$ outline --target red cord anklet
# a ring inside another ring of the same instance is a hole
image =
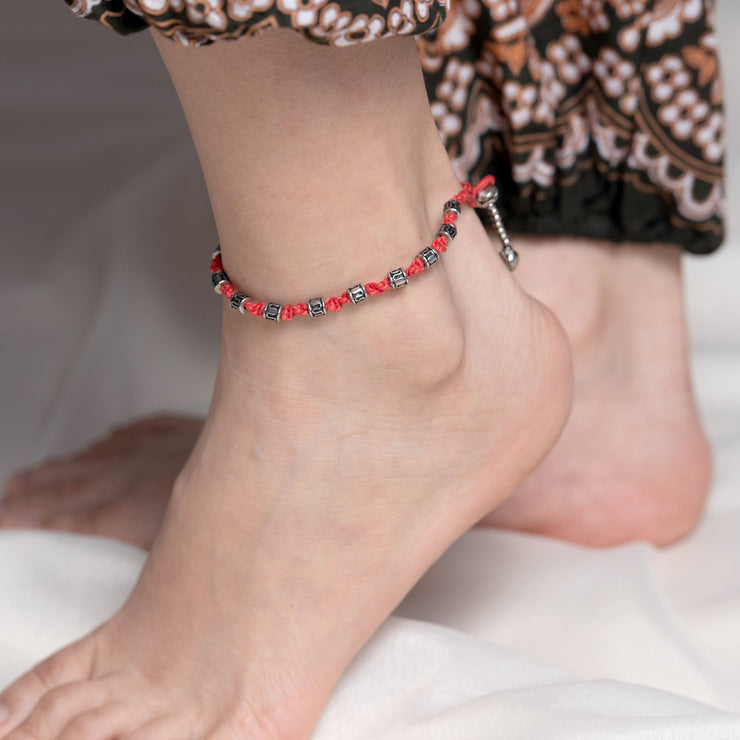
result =
[[[289,321],[297,316],[307,316],[316,317],[324,315],[329,311],[338,312],[349,303],[361,303],[372,295],[379,295],[387,290],[399,288],[408,284],[410,278],[432,267],[446,250],[458,232],[454,224],[461,212],[461,204],[487,210],[502,244],[500,255],[510,270],[515,269],[519,258],[513,248],[496,205],[499,195],[493,176],[485,176],[475,187],[465,182],[461,191],[444,205],[442,224],[430,246],[422,250],[406,269],[398,268],[389,272],[387,277],[380,281],[355,285],[339,295],[328,298],[314,298],[302,303],[284,305],[273,302],[254,301],[233,285],[223,268],[220,245],[213,253],[211,264],[211,279],[216,293],[223,295],[234,309],[243,314],[257,315],[273,321]]]

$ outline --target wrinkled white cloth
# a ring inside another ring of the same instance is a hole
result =
[[[491,530],[473,530],[460,539],[434,566],[357,657],[340,682],[315,733],[316,740],[588,739],[740,740],[740,305],[735,280],[740,271],[740,236],[734,236],[732,208],[730,242],[715,258],[687,260],[693,358],[702,410],[716,450],[716,482],[705,518],[690,538],[662,550],[641,542],[597,551],[545,538]],[[5,60],[0,70],[0,155],[3,270],[0,279],[0,476],[54,454],[71,452],[128,419],[163,410],[204,413],[215,371],[220,303],[209,288],[208,258],[216,236],[197,162],[174,94],[147,34],[124,39],[72,16],[61,1],[38,4],[5,0],[0,35]],[[21,531],[0,533],[0,684],[6,683],[48,653],[89,630],[116,610],[132,587],[145,556],[139,550],[103,539]],[[723,3],[719,8],[726,71],[739,65],[740,6]],[[740,204],[740,150],[730,150],[730,203]],[[730,132],[740,113],[737,78],[729,78]]]

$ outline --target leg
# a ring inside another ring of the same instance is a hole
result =
[[[145,738],[247,736],[253,740],[308,737],[336,681],[352,657],[413,584],[450,543],[514,489],[548,452],[563,426],[570,401],[570,358],[566,340],[552,314],[521,291],[492,248],[475,214],[467,210],[458,221],[460,234],[438,265],[405,288],[336,314],[279,326],[225,309],[220,364],[210,411],[199,440],[175,486],[165,521],[137,586],[122,611],[88,637],[42,664],[0,695],[11,716],[0,730],[2,740],[134,737]],[[162,43],[161,50],[180,94],[202,162],[222,242],[226,268],[237,284],[278,301],[327,294],[405,263],[431,239],[444,201],[459,190],[428,109],[414,41],[398,37],[346,49],[322,48],[277,30],[255,39],[190,51]]]
[[[574,407],[566,429],[550,455],[517,492],[486,518],[484,523],[550,535],[598,547],[639,539],[665,545],[687,534],[696,525],[709,489],[712,457],[695,408],[690,375],[679,249],[671,246],[619,245],[582,240],[530,237],[517,240],[523,263],[517,275],[524,289],[548,305],[563,323],[573,348],[575,375]]]

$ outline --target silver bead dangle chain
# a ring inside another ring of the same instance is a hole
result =
[[[511,240],[505,227],[503,221],[501,214],[496,204],[499,198],[499,189],[494,185],[489,185],[477,193],[476,200],[476,206],[487,211],[497,232],[502,248],[499,254],[511,272],[518,266],[518,253],[514,250]]]

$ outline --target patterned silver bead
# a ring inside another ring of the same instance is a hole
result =
[[[225,283],[229,283],[228,276],[223,272],[219,271],[211,274],[212,284],[216,293],[219,294],[221,293],[221,286]]]
[[[231,307],[236,310],[243,314],[246,313],[246,309],[244,305],[248,300],[249,302],[249,297],[244,294],[240,292],[236,292],[231,298],[229,302]]]
[[[437,233],[437,236],[447,235],[448,239],[448,243],[456,237],[457,233],[457,228],[453,224],[449,223],[443,223]]]
[[[407,285],[409,281],[406,272],[402,268],[398,268],[389,272],[388,276],[390,283],[391,288],[395,289],[403,286]]]
[[[459,216],[462,211],[460,202],[456,200],[450,200],[445,203],[443,210],[443,215],[447,215],[449,213],[455,213]]]
[[[431,247],[427,247],[417,255],[421,258],[425,265],[425,269],[429,268],[436,263],[439,259],[439,253]]]
[[[216,249],[212,252],[212,259],[220,255],[221,255],[221,249],[219,244]]]
[[[368,296],[366,290],[362,284],[358,284],[348,289],[348,294],[350,299],[352,303],[357,304],[361,302],[366,300]]]
[[[281,304],[273,303],[267,303],[263,310],[263,315],[265,319],[273,321],[280,321],[280,316],[283,308]]]
[[[324,298],[316,298],[310,299],[307,303],[309,314],[311,317],[315,317],[324,315],[328,312],[325,306]]]
[[[476,203],[478,207],[483,208],[489,207],[497,202],[499,197],[499,189],[494,185],[490,185],[478,192],[476,196]]]
[[[515,270],[518,264],[519,257],[517,252],[512,248],[510,242],[501,250],[499,254],[510,271]]]

